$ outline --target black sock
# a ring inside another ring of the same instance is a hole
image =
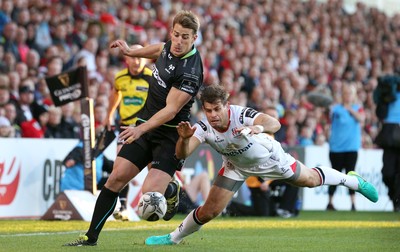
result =
[[[170,182],[168,185],[164,194],[165,198],[167,199],[175,195],[177,190],[177,187],[175,183]]]
[[[90,226],[89,230],[86,234],[89,238],[88,242],[96,242],[101,231],[103,226],[107,219],[113,212],[117,203],[118,193],[112,191],[105,187],[103,187],[99,196],[96,202],[95,207]]]

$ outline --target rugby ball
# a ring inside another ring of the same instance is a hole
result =
[[[138,213],[139,217],[145,220],[150,221],[156,221],[162,219],[165,214],[167,210],[167,203],[165,198],[164,195],[158,192],[147,192],[142,195],[139,201],[138,208]]]

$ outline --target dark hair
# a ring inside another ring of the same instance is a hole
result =
[[[175,24],[179,24],[184,28],[192,29],[193,30],[193,34],[196,34],[200,27],[200,23],[198,17],[195,15],[190,11],[183,10],[179,12],[178,12],[174,18],[173,21],[173,26],[174,28]]]
[[[214,85],[205,86],[202,91],[200,96],[200,100],[203,106],[205,102],[210,103],[216,103],[219,101],[224,105],[227,103],[229,95],[228,94],[225,90],[223,86],[216,84],[212,84]]]

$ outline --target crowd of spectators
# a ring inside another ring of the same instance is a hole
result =
[[[306,96],[313,91],[329,97],[335,103],[340,102],[342,86],[352,84],[356,86],[358,101],[364,108],[366,119],[363,129],[363,148],[372,148],[378,125],[372,93],[377,84],[377,76],[400,73],[400,14],[390,17],[377,9],[358,3],[354,13],[348,13],[343,9],[343,0],[329,0],[325,2],[289,0],[230,0],[173,1],[149,0],[102,1],[98,0],[0,0],[0,137],[79,138],[80,102],[54,107],[44,78],[69,70],[78,65],[87,65],[89,80],[89,94],[95,101],[96,108],[106,108],[115,73],[123,67],[123,60],[116,50],[109,50],[108,45],[113,39],[124,38],[129,44],[138,43],[144,45],[168,40],[171,18],[181,9],[191,10],[200,17],[201,27],[196,46],[203,58],[205,73],[205,84],[220,83],[229,89],[231,103],[253,107],[261,111],[274,106],[279,112],[282,129],[276,137],[285,146],[307,145],[311,144],[324,145],[330,135],[329,108],[314,105]],[[194,117],[202,113],[193,109]]]

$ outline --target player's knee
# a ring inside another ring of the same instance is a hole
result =
[[[118,176],[110,176],[107,180],[105,184],[106,187],[115,192],[119,192],[125,187],[126,183],[126,179]]]
[[[320,186],[322,182],[320,177],[319,176],[316,172],[312,172],[308,175],[307,180],[307,187],[313,188],[314,187]]]
[[[313,172],[304,174],[294,183],[296,186],[312,188],[315,187],[316,187],[321,185],[321,181],[317,174],[315,174]]]

